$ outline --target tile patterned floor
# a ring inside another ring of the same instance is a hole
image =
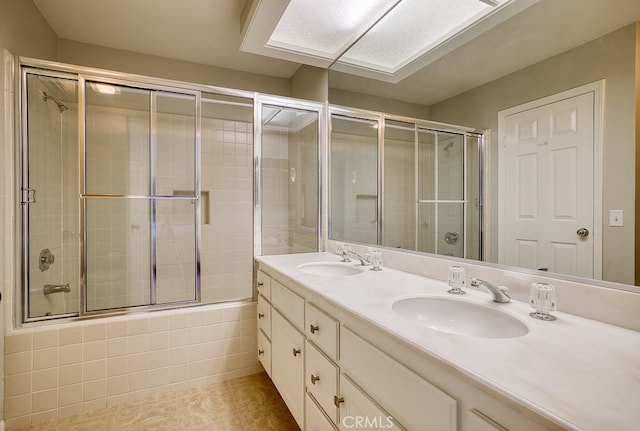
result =
[[[266,373],[262,373],[204,387],[147,399],[72,416],[65,417],[42,423],[19,428],[14,431],[172,431],[290,431],[300,431],[298,426]]]

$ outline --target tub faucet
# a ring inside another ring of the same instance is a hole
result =
[[[353,257],[359,260],[361,266],[366,266],[370,264],[369,259],[365,257],[364,257],[357,253],[351,250],[346,250],[344,253],[345,257],[342,261],[350,262],[350,261],[349,257]]]
[[[510,302],[511,298],[508,293],[508,289],[504,286],[496,286],[486,281],[476,278],[471,278],[470,282],[472,287],[483,287],[493,295],[493,301],[500,303],[506,303]]]

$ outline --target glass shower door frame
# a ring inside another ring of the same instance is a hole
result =
[[[326,228],[326,216],[324,212],[323,202],[325,201],[323,182],[326,174],[323,162],[326,156],[327,141],[325,120],[326,116],[326,104],[285,97],[264,95],[256,93],[255,97],[254,114],[254,210],[253,218],[254,222],[254,256],[259,256],[263,254],[262,234],[263,236],[262,221],[263,195],[262,169],[263,163],[263,142],[262,135],[263,131],[262,122],[264,106],[274,106],[289,109],[308,111],[317,113],[318,117],[317,157],[318,163],[317,171],[318,177],[318,189],[317,218],[318,222],[316,239],[319,252],[323,247],[323,234]]]
[[[201,122],[200,116],[201,104],[201,91],[192,90],[126,80],[86,74],[78,74],[79,113],[80,165],[81,234],[81,250],[82,254],[80,279],[81,281],[80,316],[120,312],[132,309],[139,310],[165,308],[172,308],[180,304],[200,303],[201,297],[200,251],[200,205],[196,204],[200,201],[200,164],[197,156],[200,152]],[[97,82],[149,91],[149,162],[149,176],[150,195],[122,194],[99,195],[87,193],[86,156],[87,141],[86,136],[86,82]],[[150,293],[150,304],[119,307],[89,311],[87,303],[87,266],[88,262],[87,231],[87,199],[105,199],[148,200],[150,207]],[[176,94],[194,96],[195,141],[194,154],[194,194],[190,196],[169,196],[156,194],[157,165],[156,161],[157,139],[157,95],[158,91]],[[194,203],[195,255],[195,286],[194,299],[157,304],[157,201],[168,200],[190,200]]]

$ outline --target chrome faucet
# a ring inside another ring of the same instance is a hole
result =
[[[351,261],[349,257],[353,257],[359,260],[361,266],[366,266],[370,264],[369,259],[351,250],[343,250],[343,262],[349,262]]]
[[[508,293],[508,289],[504,286],[496,286],[486,281],[476,278],[471,278],[470,281],[471,286],[476,287],[483,287],[490,292],[493,296],[493,301],[500,303],[506,303],[510,302],[511,298]]]

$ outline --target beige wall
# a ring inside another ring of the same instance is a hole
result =
[[[604,172],[603,225],[603,279],[632,284],[634,280],[634,211],[635,145],[635,81],[636,25],[632,24],[600,38],[445,101],[430,106],[430,119],[445,122],[492,130],[492,165],[497,166],[497,141],[498,111],[605,78]],[[608,228],[608,213],[609,209],[624,209],[625,227]],[[490,188],[493,196],[497,196],[497,172],[493,171]],[[493,232],[497,227],[497,217],[493,217]],[[492,246],[497,248],[497,238],[492,238]],[[496,202],[491,208],[496,215]]]
[[[302,65],[290,79],[291,85],[291,96],[297,98],[323,102],[328,100],[328,69],[323,69],[316,67],[306,65]]]
[[[58,56],[58,37],[31,0],[0,0],[0,47],[5,48],[15,55],[51,60],[56,60]]]
[[[329,99],[331,104],[375,111],[415,118],[424,119],[429,118],[429,106],[410,103],[366,94],[351,92],[333,88],[329,88]]]
[[[174,80],[211,85],[222,87],[289,96],[289,79],[279,78],[205,65],[178,60],[92,45],[65,39],[61,39],[59,61],[65,63],[99,68]]]

